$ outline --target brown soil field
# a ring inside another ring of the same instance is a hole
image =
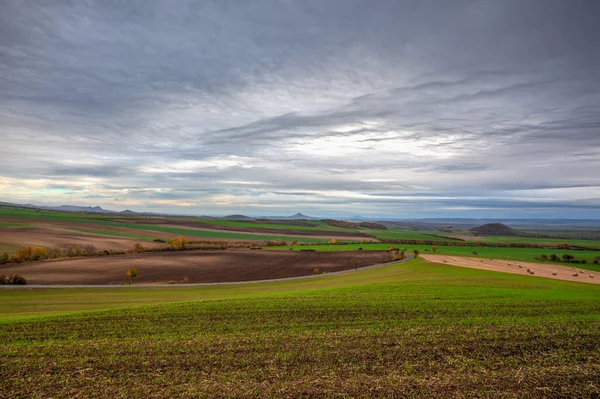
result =
[[[245,228],[225,226],[215,226],[208,224],[194,222],[175,223],[161,219],[144,219],[140,220],[136,220],[140,225],[140,229],[124,227],[109,226],[69,221],[46,221],[36,220],[34,225],[54,227],[68,227],[86,229],[94,229],[137,234],[151,236],[159,238],[169,239],[177,235],[175,234],[149,230],[143,230],[143,225],[149,224],[175,228],[184,228],[190,230],[222,232],[227,231],[259,235],[271,235],[301,237],[307,237],[327,240],[334,238],[338,240],[344,240],[353,239],[359,241],[378,241],[375,239],[359,233],[297,230],[279,229],[249,228]],[[246,239],[240,239],[194,236],[186,233],[186,239],[191,240],[232,241],[250,241]],[[31,224],[31,220],[25,219],[3,219],[3,221],[19,223],[26,223]],[[132,223],[132,220],[114,219],[111,221]],[[14,229],[14,227],[0,229],[0,242],[2,242],[2,230]],[[80,232],[71,231],[76,234]],[[222,229],[219,227],[226,227]]]
[[[600,284],[600,275],[595,276],[595,272],[579,268],[583,265],[574,265],[575,270],[570,266],[546,264],[534,263],[517,261],[495,260],[466,257],[424,254],[426,255],[419,255],[424,259],[432,262],[485,270],[495,271],[525,275],[530,275],[527,270],[529,269],[534,272],[533,276],[555,279],[588,283],[596,284]],[[578,276],[573,276],[574,272],[578,273]]]
[[[185,226],[186,229],[202,231],[223,232],[225,230],[232,232],[245,233],[259,236],[262,235],[276,235],[283,238],[288,237],[307,237],[328,240],[335,238],[337,240],[349,240],[353,239],[359,241],[377,241],[375,238],[358,235],[339,235],[338,232],[333,232],[329,233],[324,231],[307,231],[299,230],[292,234],[291,230],[273,229],[269,229],[273,232],[265,232],[260,229],[249,228],[236,230],[212,228],[213,227],[203,228],[189,226]],[[181,225],[161,224],[162,227],[182,228]],[[235,241],[235,239],[224,239],[228,241]],[[209,237],[205,237],[205,239],[214,239]]]
[[[360,267],[380,263],[388,253],[384,251],[352,251],[330,252],[243,250],[200,251],[190,250],[173,252],[168,251],[71,259],[18,264],[0,265],[0,274],[18,273],[27,279],[28,284],[71,284],[75,285],[94,284],[105,284],[127,280],[126,273],[128,269],[134,267],[138,269],[139,277],[135,284],[168,283],[171,279],[179,282],[187,276],[189,283],[207,283],[248,281],[312,275],[314,268],[318,268],[323,272],[330,272],[354,269],[353,260],[359,260]]]
[[[368,240],[370,237],[361,232],[354,232],[319,230],[306,230],[284,229],[264,227],[254,227],[232,226],[221,225],[192,221],[165,219],[141,219],[134,222],[141,224],[157,224],[165,226],[176,227],[180,228],[183,227],[197,229],[205,231],[228,231],[255,234],[300,236],[334,238],[342,239],[353,238],[359,240]],[[113,221],[125,221],[121,219],[116,219]],[[291,225],[286,222],[281,224]],[[128,223],[133,222],[129,219]]]
[[[42,246],[47,248],[60,247],[66,247],[70,245],[93,246],[98,250],[110,249],[117,250],[124,250],[132,248],[134,244],[141,241],[135,239],[94,234],[71,230],[48,224],[43,224],[32,226],[22,226],[8,227],[0,229],[0,242],[14,247],[33,246]],[[156,247],[165,246],[163,244],[148,242],[143,241],[145,247]],[[91,228],[88,224],[87,228]]]

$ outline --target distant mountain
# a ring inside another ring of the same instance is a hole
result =
[[[473,228],[472,227],[469,231],[476,235],[485,236],[518,236],[522,233],[501,223],[489,223]]]
[[[288,217],[288,219],[311,219],[311,217],[303,214],[301,213],[297,213],[293,215]]]
[[[322,218],[308,216],[299,212],[293,215],[289,216],[262,216],[258,218],[260,219],[277,220],[319,220]]]
[[[136,212],[128,209],[120,212],[119,212],[120,214],[127,215],[132,215],[141,214],[138,212]]]

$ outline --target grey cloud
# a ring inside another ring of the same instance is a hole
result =
[[[293,206],[286,194],[311,210],[323,205],[324,212],[381,213],[396,217],[398,212],[436,214],[455,206],[486,208],[489,215],[524,214],[569,216],[572,208],[600,218],[600,207],[591,199],[598,195],[600,158],[600,57],[598,16],[600,5],[594,1],[391,1],[344,0],[296,2],[164,1],[92,2],[34,1],[26,4],[9,0],[0,3],[0,188],[0,196],[10,196],[19,181],[80,193],[83,200],[139,201],[150,208],[153,200],[184,200],[197,204],[196,213],[238,211],[235,206],[275,211]],[[557,189],[553,203],[520,198],[522,190]],[[396,200],[398,194],[408,198],[427,195],[429,200]],[[352,197],[347,194],[371,193],[376,198]],[[469,202],[472,196],[489,197],[489,201]],[[243,167],[230,160],[231,156],[243,158]],[[202,160],[207,166],[185,164]],[[568,190],[579,188],[576,199]],[[435,197],[456,197],[439,202]],[[83,181],[87,191],[77,189]],[[176,206],[164,209],[181,212]]]

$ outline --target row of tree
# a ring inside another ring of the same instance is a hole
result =
[[[554,254],[549,255],[543,254],[535,258],[535,259],[543,261],[561,262],[570,263],[577,263],[586,264],[587,260],[583,259],[579,260],[575,259],[575,256],[569,253],[565,253],[560,258],[558,255]],[[593,263],[597,264],[600,260],[600,257],[596,257]]]

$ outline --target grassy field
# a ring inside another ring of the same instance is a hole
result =
[[[364,232],[373,236],[380,240],[404,240],[427,241],[455,241],[457,240],[449,237],[437,237],[434,235],[440,232],[429,230],[396,229],[390,229],[388,230],[365,230]]]
[[[314,230],[336,232],[334,231],[347,232],[355,232],[356,229],[343,228],[329,225],[322,221],[308,221],[308,223],[315,225],[313,226],[290,225],[271,223],[250,222],[230,220],[220,219],[201,219],[189,218],[185,220],[197,221],[217,226],[228,226],[252,228],[272,228],[286,230],[307,230],[312,231]]]
[[[78,231],[88,233],[121,237],[131,238],[139,240],[147,241],[151,241],[160,237],[139,234],[126,232],[114,231],[97,229],[75,228],[71,227],[70,230]]]
[[[21,226],[28,225],[24,223],[12,222],[8,222],[0,221],[0,228],[7,227]]]
[[[481,242],[492,243],[522,243],[544,245],[551,245],[566,244],[585,247],[596,248],[600,248],[600,241],[593,240],[573,239],[547,238],[528,237],[508,236],[487,236],[482,238]]]
[[[250,240],[261,241],[265,240],[280,241],[321,242],[327,242],[329,239],[271,234],[266,235],[249,232],[209,231],[141,223],[137,223],[137,217],[120,216],[119,218],[130,221],[126,222],[107,220],[111,217],[100,215],[81,215],[73,213],[64,213],[40,210],[5,207],[0,206],[0,218],[22,219],[48,221],[74,222],[87,224],[100,227],[107,226],[134,229],[143,232],[150,232],[154,231],[189,237],[206,239],[211,238],[238,240]],[[128,237],[116,232],[96,228],[92,229],[97,234]],[[205,220],[214,224],[230,223],[232,221],[220,220]],[[272,225],[245,223],[254,227],[266,226],[271,227]],[[131,233],[150,238],[150,234],[136,233]],[[325,229],[330,231],[346,231],[346,229]],[[311,230],[320,229],[321,228],[306,228]],[[327,226],[322,223],[318,226]],[[243,222],[233,222],[238,224]],[[282,233],[286,232],[282,228]]]
[[[600,251],[576,250],[564,251],[566,250],[555,250],[531,248],[497,247],[455,246],[445,246],[439,245],[435,247],[437,254],[464,256],[473,256],[485,258],[501,259],[534,262],[540,262],[535,258],[543,254],[549,255],[554,253],[560,256],[565,253],[569,253],[575,256],[576,259],[581,260],[585,259],[588,262],[584,265],[575,265],[578,267],[584,267],[590,270],[600,271],[600,265],[596,265],[592,263],[594,259],[600,255]],[[331,244],[309,245],[303,245],[268,248],[271,250],[288,250],[292,247],[294,250],[313,249],[319,251],[333,251],[356,250],[361,247],[364,250],[384,250],[390,247],[397,247],[401,249],[406,249],[410,254],[415,248],[422,253],[432,253],[432,245],[396,244],[373,243],[373,244],[351,244],[335,245]],[[541,262],[550,264],[553,262]],[[478,255],[473,255],[474,251]],[[560,264],[567,265],[565,262]]]
[[[237,286],[95,289],[0,290],[0,359],[0,397],[110,397],[114,398],[205,397],[560,397],[594,398],[600,396],[600,288],[596,286],[468,269],[416,261],[337,276],[283,283],[247,284]],[[94,307],[119,309],[80,312]],[[49,313],[63,313],[58,315],[32,316]],[[145,306],[131,305],[170,302]]]

